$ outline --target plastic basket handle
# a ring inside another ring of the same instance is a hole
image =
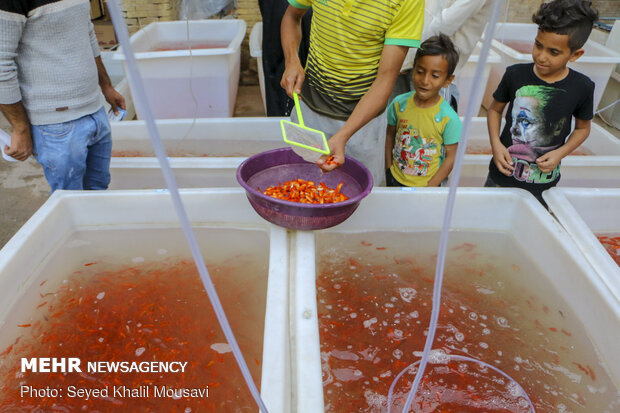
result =
[[[293,91],[293,95],[296,111],[298,117],[299,123],[301,126],[305,126],[303,119],[302,112],[301,112],[299,100],[298,95],[295,91]]]

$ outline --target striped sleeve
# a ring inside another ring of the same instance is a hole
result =
[[[309,9],[312,5],[313,0],[288,0],[288,3],[292,6],[299,9]]]
[[[394,18],[389,28],[386,33],[385,40],[385,45],[395,45],[411,47],[419,47],[421,39],[424,20],[424,0],[403,0],[400,9]]]
[[[22,34],[26,19],[24,15],[16,12],[6,11],[3,7],[0,11],[0,104],[13,104],[22,100],[18,79],[17,65],[15,60],[17,56],[17,50]]]

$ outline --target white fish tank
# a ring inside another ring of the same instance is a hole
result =
[[[224,118],[220,119],[174,119],[157,121],[158,129],[179,186],[187,188],[214,187],[238,187],[235,175],[237,167],[249,156],[265,151],[287,146],[282,139],[280,124],[281,118]],[[111,166],[111,189],[148,189],[165,188],[165,183],[151,145],[144,121],[112,123],[113,144]],[[562,162],[560,186],[584,187],[620,187],[620,141],[600,126],[593,123],[589,139],[575,153],[565,158]],[[482,187],[487,177],[491,153],[486,123],[486,118],[473,118],[471,131],[462,170],[460,186]]]
[[[0,382],[0,410],[23,409],[30,411],[74,410],[157,411],[230,411],[255,410],[255,405],[216,318],[177,220],[169,195],[160,191],[118,192],[81,192],[57,191],[0,252]],[[287,232],[264,221],[253,212],[241,190],[201,190],[182,194],[201,251],[219,297],[253,379],[266,403],[274,411],[288,411],[290,395],[287,350]],[[31,360],[38,357],[75,358],[81,360],[82,372],[33,373],[20,368],[20,358]],[[81,397],[77,392],[87,388],[96,392]],[[106,366],[92,371],[91,362]],[[162,364],[175,369],[163,371]],[[50,389],[51,394],[41,393],[41,389]],[[156,363],[156,371],[146,370]]]
[[[620,360],[615,349],[620,332],[619,302],[561,227],[526,191],[510,189],[486,190],[466,188],[458,191],[446,263],[439,321],[430,362],[413,405],[420,411],[529,411],[528,398],[537,411],[614,412],[620,408],[617,383],[620,376]],[[447,191],[439,189],[405,190],[387,188],[374,190],[349,220],[329,230],[296,234],[293,317],[297,403],[297,412],[388,411],[388,391],[393,385],[392,412],[402,409],[416,371],[407,367],[421,358],[431,310],[436,252]],[[450,360],[449,356],[468,357],[485,363],[507,374],[512,380],[474,361]],[[377,211],[386,212],[377,220]]]

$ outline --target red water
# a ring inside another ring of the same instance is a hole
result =
[[[188,43],[187,41],[171,42],[161,42],[157,44],[148,50],[150,52],[173,51],[180,50],[189,50],[191,47],[191,50],[211,49],[218,48],[227,48],[230,42],[227,40],[222,41],[191,41]]]
[[[609,254],[616,263],[616,264],[620,266],[620,234],[606,234],[602,235],[596,235],[598,239]]]
[[[533,40],[531,41],[523,41],[507,40],[503,41],[503,42],[506,46],[511,48],[522,54],[530,54],[532,51],[534,44]]]
[[[366,253],[340,257],[340,262],[319,262],[317,284],[319,303],[319,326],[326,412],[386,412],[388,389],[399,372],[419,359],[424,346],[432,303],[434,257],[422,261],[411,256],[393,255],[392,248],[363,241]],[[452,249],[462,252],[457,261],[447,262],[439,323],[433,347],[449,354],[465,355],[491,364],[507,373],[523,387],[539,412],[552,412],[563,406],[570,411],[600,411],[587,409],[588,392],[586,386],[601,385],[601,369],[572,350],[577,346],[577,338],[561,310],[533,295],[518,291],[499,293],[492,275],[501,271],[490,263],[477,263],[480,253],[475,244],[465,243]],[[516,386],[497,373],[473,363],[459,362],[429,364],[412,408],[412,412],[529,412],[528,405]],[[392,412],[400,412],[414,378],[414,372],[402,376],[395,389]],[[377,265],[377,260],[372,258],[373,249],[385,253],[384,265]],[[569,391],[565,374],[580,384]],[[504,263],[519,278],[521,269],[516,265]]]
[[[30,324],[22,324],[23,334],[10,346],[0,353],[0,411],[21,412],[31,411],[166,412],[195,412],[200,411],[253,412],[257,409],[231,353],[226,348],[226,342],[193,262],[178,261],[165,264],[143,264],[118,270],[96,272],[86,279],[76,272],[56,291],[46,291],[45,282],[41,286],[41,298],[38,307],[43,314]],[[219,295],[235,333],[255,381],[259,383],[264,311],[258,311],[246,301],[251,297],[238,292],[246,286],[234,281],[232,266],[212,266],[210,270]],[[89,372],[85,369],[87,361],[173,361],[188,362],[184,373],[103,373]],[[19,373],[20,357],[79,357],[82,362],[82,373]],[[209,397],[154,398],[152,386],[165,386],[172,388],[209,388]],[[108,389],[110,397],[85,399],[67,397],[67,387]],[[43,389],[47,386],[61,389],[63,397],[20,397],[21,384]],[[113,395],[113,385],[131,388],[150,386],[150,398],[120,398]],[[97,263],[87,263],[84,272],[97,267]],[[239,265],[252,265],[239,257]]]

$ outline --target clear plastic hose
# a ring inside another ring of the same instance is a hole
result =
[[[120,10],[119,0],[109,0],[108,5],[114,27],[126,59],[126,65],[132,86],[133,100],[144,116],[145,121],[152,145],[156,154],[168,189],[191,252],[202,281],[223,331],[250,391],[256,402],[261,412],[267,413],[267,409],[252,378],[227,319],[205,264],[192,229],[187,213],[183,205],[174,176],[168,162],[167,156],[157,129],[147,98],[143,82],[138,70],[136,61],[130,44],[128,31]]]
[[[511,382],[515,383],[528,404],[528,405],[532,412],[536,411],[528,395],[518,382],[511,377],[510,376],[494,366],[482,361],[472,358],[466,356],[447,354],[445,356],[453,360],[473,362],[490,369],[500,374]],[[411,369],[421,362],[418,360],[405,368],[396,376],[390,387],[388,394],[388,412],[390,411],[391,399],[395,386],[398,381],[407,370]]]
[[[425,370],[434,339],[439,315],[445,260],[449,235],[457,188],[459,183],[463,160],[471,127],[471,121],[474,115],[474,110],[479,110],[472,105],[468,105],[466,113],[460,141],[458,147],[454,165],[451,176],[450,184],[440,237],[436,266],[431,316],[428,333],[419,367],[402,412],[408,412],[412,404]],[[469,94],[471,101],[476,101],[484,89],[481,81],[484,69],[488,56],[495,29],[502,7],[504,0],[494,0],[489,21],[485,30],[483,44]],[[388,413],[391,407],[391,393],[388,393]]]

